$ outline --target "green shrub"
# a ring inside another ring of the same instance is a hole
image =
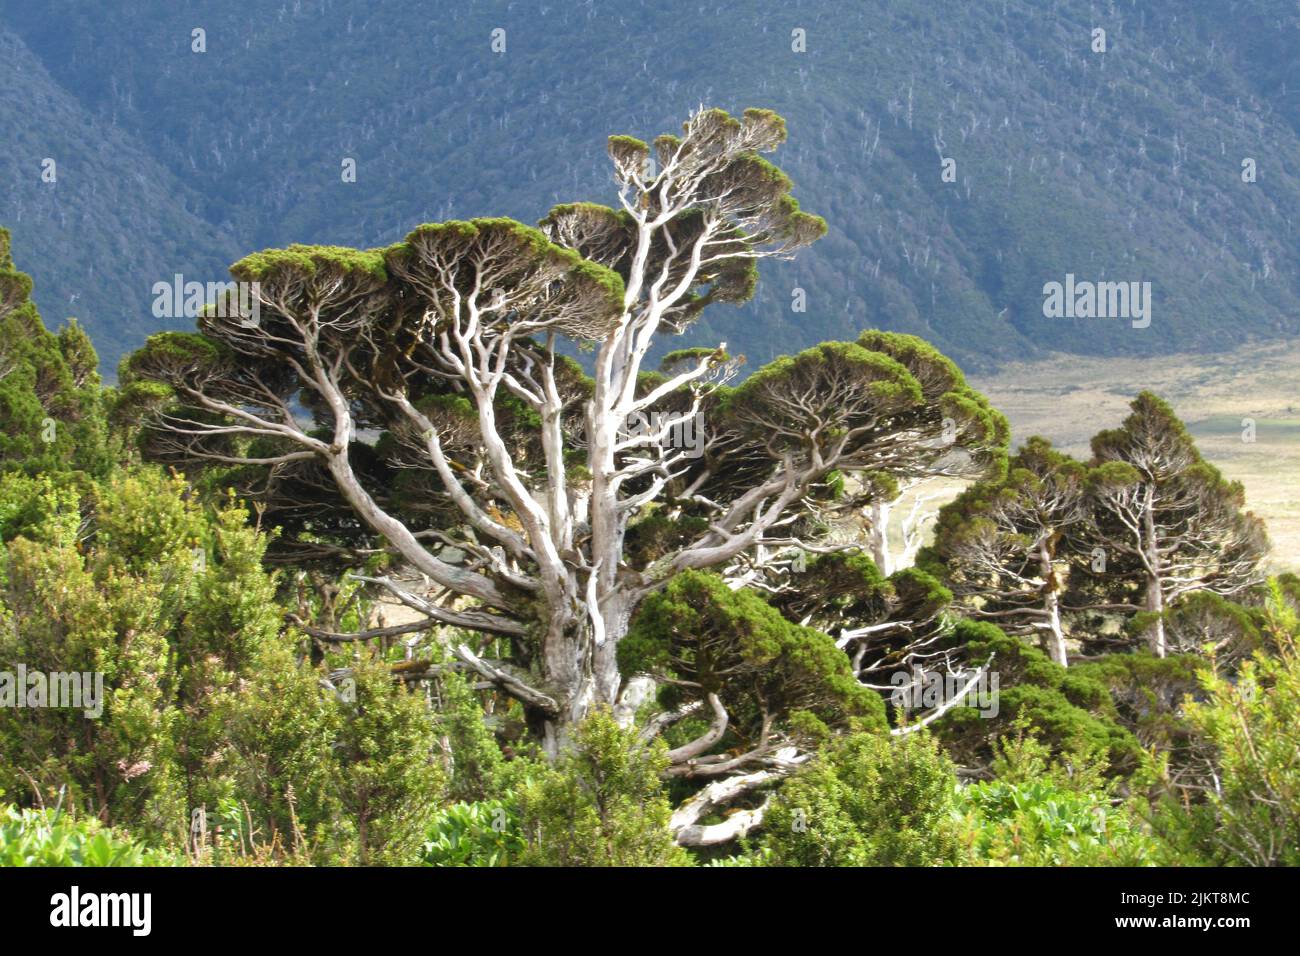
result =
[[[525,849],[517,812],[503,801],[482,801],[471,803],[457,803],[435,813],[426,840],[419,852],[422,865],[438,867],[496,867],[512,865]]]
[[[526,845],[520,862],[528,866],[657,866],[689,864],[689,857],[674,842],[668,827],[671,812],[660,778],[668,763],[666,747],[660,740],[649,746],[640,743],[635,730],[621,728],[607,711],[596,711],[581,724],[575,734],[574,746],[552,764],[538,763],[518,787],[520,822]]]
[[[0,867],[65,867],[69,866],[112,867],[165,866],[180,864],[179,859],[166,853],[148,849],[91,819],[74,820],[53,810],[20,809],[11,805],[0,805]]]
[[[1156,864],[1158,848],[1141,823],[1123,806],[1114,806],[1104,793],[1067,789],[1051,779],[1016,783],[999,780],[974,784],[961,789],[955,814],[962,832],[962,842],[971,864],[1041,866],[1082,865],[1134,866]]]
[[[1206,700],[1187,704],[1187,718],[1195,730],[1210,746],[1214,772],[1204,774],[1205,801],[1188,805],[1170,799],[1160,809],[1156,824],[1177,852],[1211,863],[1254,866],[1300,866],[1300,750],[1296,743],[1296,728],[1300,721],[1300,613],[1288,599],[1282,582],[1273,581],[1262,617],[1262,633],[1268,645],[1277,648],[1276,656],[1257,650],[1232,679],[1208,669],[1201,675]]]
[[[1142,770],[1149,761],[1136,737],[1119,721],[1119,713],[1107,687],[1098,675],[1081,667],[1068,669],[1050,660],[1046,654],[986,622],[963,619],[956,622],[949,641],[963,648],[968,661],[983,661],[993,656],[991,670],[999,675],[999,711],[996,717],[986,718],[972,707],[956,707],[933,725],[933,730],[956,760],[967,766],[986,765],[996,754],[996,740],[1011,733],[1016,725],[1028,722],[1036,735],[1056,753],[1103,752],[1108,762],[1108,773],[1122,777]]]
[[[432,717],[422,694],[394,681],[386,663],[362,653],[352,668],[356,699],[340,703],[343,717],[332,750],[338,764],[333,776],[341,806],[347,818],[356,828],[360,864],[403,864],[413,861],[435,807],[441,802],[446,788],[446,776],[442,766],[435,758],[435,733]]]
[[[492,731],[485,722],[484,710],[477,696],[467,680],[459,674],[451,672],[441,676],[439,682],[440,706],[434,718],[437,730],[445,742],[445,763],[449,765],[448,795],[451,800],[468,803],[489,799],[502,788],[503,756]]]
[[[928,734],[920,732],[899,737],[876,733],[857,733],[838,739],[780,787],[764,818],[761,844],[768,866],[924,866],[956,862],[958,846],[952,812],[957,781],[952,763]]]

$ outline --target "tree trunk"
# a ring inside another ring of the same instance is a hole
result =
[[[1145,604],[1147,610],[1157,615],[1147,630],[1146,635],[1150,651],[1155,657],[1163,658],[1167,656],[1167,647],[1165,629],[1163,617],[1164,605],[1162,584],[1159,578],[1148,574],[1147,592]]]
[[[1154,515],[1154,486],[1148,483],[1143,517],[1147,566],[1146,609],[1157,616],[1147,630],[1146,636],[1151,653],[1159,659],[1167,656],[1166,636],[1163,615],[1164,607],[1163,584],[1161,577],[1161,562]]]
[[[598,644],[596,630],[589,616],[571,622],[559,636],[548,639],[546,688],[560,703],[559,713],[545,716],[541,728],[544,753],[553,758],[572,745],[573,733],[586,717],[599,707],[616,708],[623,679],[617,667],[616,651],[618,643],[627,632],[630,615],[614,597],[602,608],[603,638]]]
[[[1051,659],[1064,667],[1068,666],[1068,660],[1066,644],[1060,617],[1059,596],[1059,584],[1055,573],[1051,554],[1047,545],[1047,539],[1045,536],[1039,545],[1040,573],[1044,581],[1043,591],[1044,607],[1047,617],[1048,629],[1048,648]]]

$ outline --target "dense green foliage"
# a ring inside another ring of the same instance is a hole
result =
[[[880,725],[883,714],[881,699],[855,681],[848,660],[827,634],[791,623],[753,591],[730,589],[718,576],[690,570],[677,576],[665,590],[645,600],[629,633],[619,647],[620,665],[627,673],[656,672],[675,680],[687,680],[720,697],[732,717],[730,731],[744,739],[754,737],[778,723],[804,712],[831,726],[844,726],[854,719]],[[671,689],[667,690],[665,703],[672,703]]]
[[[430,826],[429,834],[420,851],[420,862],[425,865],[439,867],[486,867],[507,866],[519,858],[526,848],[519,830],[518,820],[511,807],[499,800],[471,803],[456,803],[438,812]]]
[[[989,865],[1052,866],[1128,866],[1151,865],[1158,861],[1159,847],[1125,808],[1115,809],[1102,793],[1065,788],[1050,781],[1008,783],[1001,780],[975,784],[961,790],[958,803],[968,860]]]
[[[652,866],[683,865],[690,861],[686,853],[674,843],[667,826],[671,809],[660,776],[668,765],[662,741],[648,748],[638,743],[636,730],[622,730],[609,714],[596,713],[579,729],[573,751],[562,756],[555,765],[538,764],[518,787],[519,825],[527,847],[519,855],[523,865],[562,866]]]
[[[957,861],[958,844],[952,819],[955,791],[954,767],[935,741],[924,735],[910,735],[899,740],[877,734],[857,733],[838,740],[783,785],[765,819],[764,842],[769,865],[804,866],[928,866]]]
[[[145,469],[98,484],[93,497],[66,502],[69,506],[0,546],[0,652],[6,662],[23,662],[29,671],[101,673],[106,691],[96,720],[70,709],[0,710],[0,784],[11,794],[52,802],[62,791],[69,805],[154,840],[183,841],[194,809],[233,806],[249,840],[330,846],[353,840],[362,860],[374,847],[400,852],[423,835],[430,804],[442,790],[441,776],[433,757],[433,724],[420,699],[393,684],[386,669],[362,654],[353,666],[355,701],[341,704],[320,688],[320,676],[298,662],[296,636],[283,630],[275,579],[260,566],[265,539],[248,526],[248,513],[232,505],[210,513],[185,492],[183,482]],[[334,826],[341,810],[349,815],[345,833]]]
[[[1187,706],[1187,718],[1193,730],[1209,744],[1211,764],[1202,768],[1202,777],[1210,777],[1209,767],[1218,768],[1205,800],[1184,817],[1175,806],[1165,805],[1162,821],[1180,843],[1203,859],[1219,865],[1300,866],[1300,750],[1296,748],[1295,729],[1300,718],[1300,614],[1275,583],[1265,607],[1263,628],[1277,648],[1275,655],[1257,651],[1233,680],[1215,672],[1203,674],[1204,698]]]
[[[47,331],[31,299],[31,278],[15,269],[10,250],[10,232],[0,227],[0,472],[16,470],[29,474],[75,472],[100,475],[109,464],[108,441],[95,352],[82,328],[72,321],[58,335]]]
[[[950,640],[962,647],[971,661],[984,661],[992,655],[1000,678],[999,713],[989,720],[970,707],[957,707],[938,722],[936,732],[955,753],[976,764],[992,760],[998,740],[1022,720],[1031,724],[1044,743],[1062,754],[1102,753],[1113,772],[1130,774],[1144,763],[1144,754],[1136,738],[1119,721],[1115,705],[1102,682],[1055,664],[1036,648],[1010,637],[991,624],[965,619],[957,622]]]
[[[72,820],[53,810],[20,809],[9,804],[0,804],[0,866],[9,867],[37,866],[60,867],[80,866],[103,867],[177,865],[174,855],[150,850],[105,828],[93,819]]]

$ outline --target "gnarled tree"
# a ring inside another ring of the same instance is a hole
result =
[[[823,221],[798,209],[787,176],[760,156],[785,140],[784,122],[772,112],[703,110],[690,117],[681,136],[661,136],[651,145],[624,136],[610,139],[619,208],[582,203],[556,207],[537,229],[499,218],[421,226],[394,247],[369,251],[298,246],[251,255],[231,268],[236,280],[257,284],[258,315],[204,316],[199,334],[157,336],[124,365],[125,402],[152,415],[152,454],[187,464],[254,469],[303,491],[320,487],[348,511],[325,519],[304,500],[303,537],[369,539],[428,580],[424,589],[391,577],[366,576],[423,615],[465,667],[520,702],[549,752],[559,751],[577,723],[597,705],[615,705],[629,682],[617,654],[637,607],[684,571],[714,568],[733,580],[794,547],[824,548],[823,512],[856,500],[838,493],[846,475],[868,489],[879,478],[979,469],[1003,452],[1007,426],[946,359],[907,336],[869,335],[859,343],[829,343],[771,364],[734,389],[724,385],[736,365],[722,347],[673,354],[657,374],[641,368],[656,338],[683,331],[710,303],[743,301],[754,291],[757,259],[790,256],[824,233]],[[565,340],[594,352],[591,376],[559,351]],[[715,742],[686,749],[696,760]]]

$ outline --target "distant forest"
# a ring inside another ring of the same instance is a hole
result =
[[[176,275],[212,282],[248,250],[299,242],[371,247],[399,241],[413,223],[503,214],[534,224],[558,201],[608,202],[613,187],[601,152],[610,129],[644,137],[671,127],[699,103],[771,107],[786,116],[793,138],[782,161],[805,204],[828,218],[829,234],[796,262],[772,263],[750,304],[711,310],[680,345],[744,342],[751,369],[789,351],[871,327],[923,336],[973,371],[1054,350],[1106,355],[1221,350],[1300,331],[1300,80],[1298,12],[1292,0],[1120,2],[1105,10],[1106,52],[1093,51],[1095,5],[1081,0],[973,4],[792,2],[679,5],[654,2],[488,2],[432,8],[399,0],[311,0],[193,9],[164,0],[114,6],[0,0],[0,75],[9,94],[0,101],[0,220],[14,229],[15,253],[36,279],[35,299],[52,322],[76,315],[95,340],[105,375],[151,332],[185,329],[185,321],[151,315],[152,285]],[[1092,281],[1151,281],[1155,308],[1151,327],[1135,331],[1124,322],[1044,318],[1042,286],[1070,274]],[[57,161],[57,182],[42,181],[43,160]],[[355,160],[355,182],[342,181],[344,160]],[[204,30],[204,52],[194,52],[193,30]],[[1254,182],[1243,182],[1244,161],[1254,163]]]

